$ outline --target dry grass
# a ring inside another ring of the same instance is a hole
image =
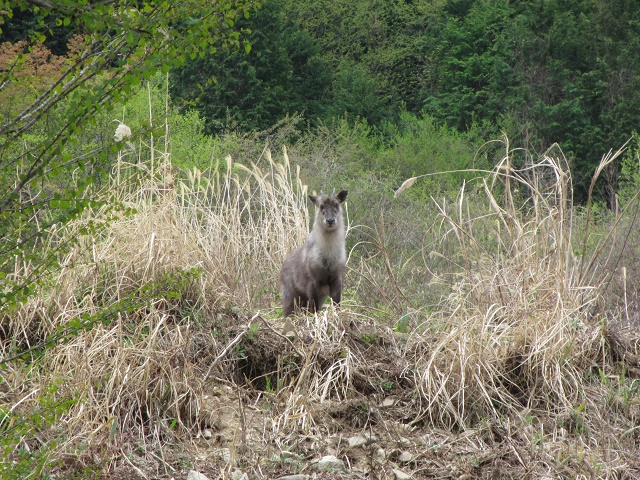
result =
[[[219,345],[212,330],[224,328],[238,313],[255,307],[270,312],[276,296],[278,266],[290,250],[304,239],[308,223],[305,189],[283,153],[283,162],[275,163],[267,149],[257,163],[246,166],[227,159],[211,172],[189,172],[186,180],[177,180],[169,164],[167,152],[159,152],[148,166],[138,161],[128,163],[126,158],[136,155],[132,145],[118,159],[110,191],[128,211],[113,219],[111,210],[90,212],[56,236],[77,236],[91,222],[111,217],[107,226],[94,235],[82,236],[49,286],[15,311],[5,314],[2,321],[3,359],[14,357],[15,352],[50,344],[34,370],[25,370],[10,363],[2,379],[8,393],[3,402],[24,405],[23,399],[36,398],[46,402],[69,398],[75,400],[64,418],[66,444],[59,449],[103,443],[106,434],[114,445],[132,437],[159,442],[176,432],[198,433],[200,404],[204,380],[194,372],[194,361]],[[42,394],[56,384],[50,399]],[[63,331],[64,342],[52,347]]]
[[[426,321],[432,329],[435,324],[438,338],[435,344],[425,344],[415,336],[416,373],[418,386],[426,402],[424,413],[431,421],[465,429],[482,418],[517,413],[526,407],[552,411],[569,411],[580,403],[580,374],[594,359],[600,337],[600,326],[590,321],[591,307],[598,299],[598,289],[581,281],[579,275],[581,263],[574,253],[573,243],[570,175],[561,157],[554,157],[551,151],[538,163],[523,171],[516,171],[510,163],[511,155],[507,145],[507,153],[488,180],[481,180],[488,207],[485,215],[472,218],[464,186],[455,205],[436,204],[443,219],[442,230],[443,241],[454,239],[459,248],[451,262],[460,265],[454,287],[437,312]],[[516,204],[514,184],[528,192],[520,206]]]
[[[184,462],[226,479],[236,467],[251,473],[250,478],[273,478],[282,473],[308,472],[310,459],[332,452],[353,467],[347,478],[394,478],[391,468],[401,468],[419,478],[633,478],[640,473],[636,452],[640,414],[637,381],[622,373],[608,349],[597,264],[580,249],[584,237],[576,239],[570,173],[559,149],[549,151],[539,162],[517,171],[507,141],[504,159],[475,191],[463,186],[455,203],[436,201],[440,222],[432,231],[442,249],[425,254],[451,266],[432,281],[451,286],[436,308],[413,307],[402,328],[376,304],[325,310],[317,315],[285,320],[278,317],[277,272],[286,254],[305,239],[309,219],[305,187],[285,152],[275,161],[267,149],[254,163],[236,164],[228,157],[209,172],[175,172],[169,165],[169,150],[153,153],[151,164],[135,163],[135,148],[122,152],[110,190],[134,212],[114,219],[94,235],[83,237],[48,288],[2,320],[2,354],[5,359],[72,326],[65,337],[29,363],[7,362],[0,381],[0,427],[17,441],[5,448],[4,473],[21,448],[47,452],[40,464],[55,476],[88,471],[93,476],[177,478],[186,468]],[[345,438],[365,430],[378,438],[370,448],[350,449]],[[87,222],[112,214],[95,210],[58,235],[76,235]],[[392,303],[402,302],[402,289],[388,260],[385,269],[395,283]],[[346,283],[361,281],[357,272],[367,272],[365,257]],[[28,424],[38,414],[47,421]],[[141,181],[127,184],[133,172]],[[410,452],[412,460],[401,460],[402,453]]]

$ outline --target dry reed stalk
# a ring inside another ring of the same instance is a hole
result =
[[[453,235],[458,245],[458,256],[464,262],[454,289],[428,323],[438,325],[437,338],[414,335],[409,346],[414,356],[410,362],[416,387],[424,400],[419,418],[427,417],[433,423],[466,428],[483,418],[517,414],[523,407],[559,412],[572,410],[581,398],[582,370],[592,362],[601,338],[600,326],[590,321],[590,312],[599,295],[597,284],[585,284],[583,275],[579,273],[581,261],[573,253],[571,180],[566,161],[557,148],[546,153],[540,161],[517,171],[510,162],[512,154],[506,141],[506,154],[483,187],[490,211],[477,218],[471,218],[463,185],[455,209],[435,203],[449,228],[444,231],[445,238]],[[477,238],[475,232],[481,221],[485,237]],[[525,197],[515,195],[515,188],[528,192]],[[491,215],[496,219],[493,223],[486,221]]]

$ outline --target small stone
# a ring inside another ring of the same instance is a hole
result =
[[[397,469],[393,469],[392,471],[395,476],[396,480],[409,480],[412,478],[411,475],[407,474],[406,473],[402,471]]]
[[[394,405],[395,404],[395,400],[391,397],[386,397],[382,402],[381,406],[384,407],[390,407]]]
[[[248,477],[248,475],[239,470],[234,470],[236,471],[232,472],[231,477],[232,480],[249,480]]]
[[[368,442],[367,438],[366,438],[362,436],[352,436],[354,437],[349,437],[347,441],[348,443],[349,448],[353,448],[365,446]]]
[[[408,446],[412,446],[414,445],[414,441],[408,439],[404,437],[401,437],[399,440],[402,444]]]
[[[384,463],[386,459],[386,453],[384,449],[382,448],[378,448],[376,451],[375,455],[375,459],[380,463]]]
[[[369,432],[367,432],[362,435],[366,440],[367,438],[367,444],[369,444],[377,442],[378,440],[376,436]]]
[[[413,460],[413,456],[411,453],[404,451],[402,452],[401,452],[398,458],[399,463],[400,462],[407,463],[412,461]]]
[[[202,433],[203,437],[206,439],[211,439],[213,436],[212,431],[209,429],[204,429]]]
[[[290,475],[279,477],[275,480],[310,480],[311,476],[303,474],[297,474],[295,475]]]
[[[282,334],[285,336],[290,337],[295,337],[296,334],[295,327],[291,321],[291,320],[287,318],[284,323],[282,330]]]
[[[315,465],[315,469],[319,471],[333,472],[340,471],[344,470],[344,462],[333,455],[327,455],[318,461]]]
[[[205,475],[199,472],[192,470],[188,472],[187,480],[209,480],[209,478]]]

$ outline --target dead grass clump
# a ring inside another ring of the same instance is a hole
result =
[[[60,438],[62,424],[66,441],[48,446],[51,458],[79,455],[77,448],[102,449],[105,455],[123,441],[135,441],[157,446],[177,436],[196,435],[202,426],[200,415],[204,381],[198,360],[224,353],[229,329],[241,310],[257,307],[271,309],[277,290],[277,269],[288,251],[306,236],[308,222],[305,189],[284,154],[284,162],[276,163],[266,149],[256,163],[246,166],[227,159],[208,172],[192,171],[179,183],[168,163],[168,151],[162,152],[149,163],[125,161],[135,151],[132,144],[119,157],[109,191],[124,208],[117,217],[107,208],[86,212],[84,217],[67,225],[66,230],[54,233],[63,242],[66,236],[76,236],[77,243],[59,270],[38,296],[2,316],[2,360],[31,354],[31,360],[42,354],[31,370],[10,363],[15,382],[2,381],[9,391],[2,397],[2,405],[29,407],[28,398],[41,398],[52,405],[71,399],[65,414],[52,412],[45,423],[26,427],[25,437]],[[83,233],[92,222],[107,222],[106,226],[92,234]]]
[[[602,333],[600,323],[592,319],[600,292],[587,252],[578,253],[578,239],[573,238],[574,220],[571,179],[567,163],[558,148],[548,151],[539,162],[517,170],[512,164],[512,154],[506,141],[506,154],[487,180],[481,180],[487,209],[479,216],[470,215],[478,195],[468,194],[464,185],[455,205],[435,202],[442,216],[441,233],[443,243],[455,241],[459,248],[448,259],[452,265],[453,289],[421,328],[435,333],[436,337],[417,334],[411,337],[409,348],[413,353],[414,380],[423,401],[419,418],[428,418],[432,423],[465,429],[483,419],[518,414],[524,409],[537,409],[556,413],[571,412],[584,401],[584,371],[596,362],[601,350]],[[603,159],[603,164],[618,156],[619,152]]]
[[[190,361],[188,348],[191,333],[189,326],[168,325],[168,315],[155,310],[129,332],[121,322],[109,327],[100,324],[81,336],[77,336],[56,349],[55,355],[47,355],[43,362],[43,370],[50,373],[43,378],[64,379],[70,395],[78,399],[78,403],[68,411],[66,425],[70,432],[83,432],[88,435],[87,441],[101,431],[108,433],[109,438],[116,442],[134,435],[141,439],[149,437],[157,441],[173,436],[173,432],[182,430],[197,431],[197,423],[202,386]]]
[[[400,390],[408,387],[409,383],[403,380],[401,375],[406,365],[400,346],[389,330],[351,311],[335,311],[328,309],[315,315],[297,319],[295,324],[286,319],[281,323],[255,317],[256,324],[247,327],[247,333],[239,344],[240,358],[236,359],[236,369],[242,378],[234,378],[239,383],[261,391],[273,400],[273,421],[270,425],[270,435],[277,435],[281,440],[294,438],[305,432],[333,432],[337,426],[346,423],[358,428],[377,423],[377,416],[369,407],[371,400],[396,389]],[[224,370],[230,374],[229,364]]]

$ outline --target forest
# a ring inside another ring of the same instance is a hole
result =
[[[403,112],[427,117],[460,133],[476,129],[484,140],[505,132],[515,146],[542,152],[556,141],[573,163],[580,199],[584,200],[584,189],[603,153],[624,143],[631,135],[640,111],[639,93],[640,62],[638,58],[640,5],[633,1],[471,1],[299,1],[272,0],[246,21],[253,53],[236,52],[189,61],[172,76],[172,96],[178,104],[194,106],[206,120],[208,133],[218,132],[230,121],[242,130],[266,129],[288,114],[301,113],[311,128],[345,116],[383,130],[385,125],[398,125]],[[612,193],[617,188],[614,177],[602,188]]]
[[[640,139],[640,3],[633,0],[233,0],[221,2],[152,0],[0,0],[0,478],[291,479],[523,478],[640,479],[640,264]],[[315,216],[310,194],[346,190],[347,268],[342,305],[284,318],[278,273],[287,254],[304,242]]]

